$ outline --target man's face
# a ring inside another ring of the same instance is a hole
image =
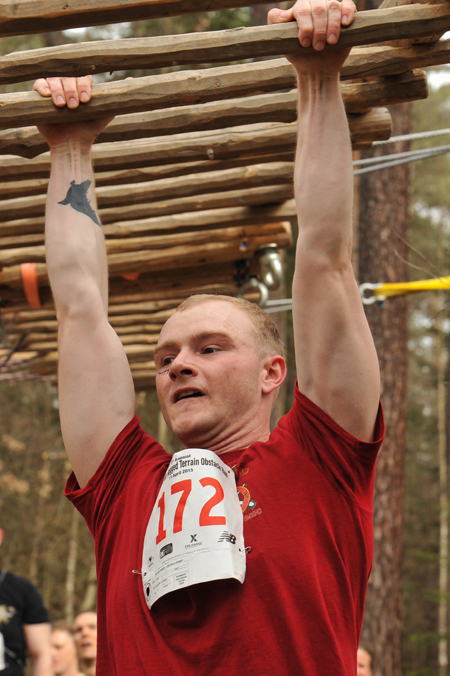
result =
[[[74,638],[77,652],[79,660],[88,659],[95,659],[97,651],[97,615],[93,612],[87,612],[79,615],[74,621],[73,630]]]
[[[51,645],[52,663],[55,676],[64,676],[68,669],[77,665],[77,661],[75,645],[73,637],[63,630],[54,630],[51,635]]]
[[[219,452],[231,444],[239,449],[239,440],[261,417],[261,386],[264,361],[256,344],[256,335],[254,325],[243,310],[226,301],[213,300],[204,302],[174,314],[163,327],[155,356],[157,370],[156,387],[163,414],[168,426],[180,440],[184,448],[198,446]]]
[[[357,676],[371,676],[372,674],[371,661],[371,657],[369,653],[363,648],[359,648],[357,652]]]

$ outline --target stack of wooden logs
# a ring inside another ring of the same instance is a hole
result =
[[[216,67],[210,65],[300,52],[295,24],[171,36],[83,43],[12,53],[0,58],[0,85],[29,81],[40,77],[205,64],[209,66],[96,85],[92,100],[76,112],[58,108],[33,92],[0,95],[0,296],[3,335],[0,356],[0,380],[32,374],[54,377],[57,361],[56,318],[47,279],[44,242],[44,210],[49,171],[49,151],[35,124],[118,116],[99,137],[93,153],[100,215],[106,236],[110,277],[110,322],[122,339],[138,389],[154,387],[153,349],[161,326],[182,298],[194,292],[237,294],[236,261],[247,259],[247,274],[259,275],[258,248],[271,243],[283,250],[292,244],[291,226],[296,217],[292,181],[296,133],[296,83],[293,69],[285,58]],[[450,62],[450,41],[422,42],[450,29],[450,3],[433,5],[410,5],[359,13],[353,25],[344,30],[340,43],[354,47],[342,70],[342,88],[354,149],[366,148],[391,135],[391,120],[386,105],[427,97],[426,74],[416,68]],[[58,0],[18,0],[1,4],[0,36],[60,30],[66,28],[241,6],[240,0],[167,0],[163,1],[77,0],[76,5]],[[24,293],[22,264],[34,264],[41,307],[30,307]]]

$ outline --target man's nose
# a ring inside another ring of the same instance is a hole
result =
[[[170,365],[169,372],[169,376],[173,382],[179,377],[184,375],[188,376],[196,374],[196,370],[195,366],[186,354],[183,353],[179,353]]]

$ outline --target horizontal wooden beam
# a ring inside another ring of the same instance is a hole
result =
[[[149,271],[142,272],[136,279],[130,280],[118,275],[109,277],[109,312],[116,305],[139,302],[144,300],[153,302],[172,301],[197,293],[221,293],[235,295],[237,285],[233,281],[233,262],[226,261],[212,265],[203,265],[195,267],[180,267],[175,275],[170,271],[162,271],[156,276]],[[44,310],[31,310],[25,298],[21,277],[14,279],[10,277],[7,285],[1,285],[2,315],[8,332],[14,331],[14,324],[21,322],[23,313],[35,315],[36,312],[50,311],[55,316],[54,303],[48,285],[48,280],[45,276],[38,277],[40,298]],[[249,261],[251,274],[257,274],[259,270],[259,261],[254,257]],[[18,270],[17,266],[12,267],[13,272]],[[146,321],[145,327],[152,327]],[[120,330],[126,332],[126,326]],[[140,331],[147,330],[141,327]]]
[[[201,229],[214,229],[233,226],[237,223],[242,226],[255,224],[272,223],[282,220],[296,220],[295,200],[291,199],[280,205],[266,205],[231,207],[165,215],[157,217],[118,221],[103,226],[103,232],[107,238],[140,236],[144,234],[156,235],[187,231],[191,232]],[[2,224],[2,232],[7,236],[19,237],[29,232],[34,227],[43,232],[44,223],[43,219],[23,219]]]
[[[230,206],[247,205],[258,205],[282,203],[293,197],[293,188],[290,182],[283,185],[268,185],[237,190],[194,195],[157,202],[146,202],[104,209],[99,210],[100,219],[104,226],[122,220],[132,220],[156,218],[168,215],[173,216],[186,213],[219,209]],[[32,231],[37,229],[39,223],[43,234],[44,226],[44,217],[29,218]],[[15,238],[11,237],[7,240],[1,234],[8,226],[8,222],[4,222],[4,228],[0,224],[0,248],[5,248],[6,241],[14,242]],[[16,241],[15,247],[21,247],[25,244],[21,238]],[[14,211],[10,211],[8,216],[14,218]],[[37,237],[27,233],[27,237]],[[0,215],[1,208],[4,203],[0,202]],[[41,213],[45,207],[43,203]],[[0,261],[2,252],[0,251]]]
[[[95,87],[91,101],[76,110],[55,107],[50,99],[41,98],[36,92],[25,92],[0,95],[0,128],[6,129],[30,126],[35,124],[72,122],[76,120],[96,119],[108,115],[119,115],[166,108],[192,105],[264,92],[279,90],[292,84],[292,70],[285,60],[286,65],[268,70],[263,61],[252,65],[250,70],[246,64],[190,71],[180,71],[173,73],[100,84]],[[435,11],[441,10],[443,5],[434,6]],[[450,10],[448,22],[450,28]]]
[[[162,254],[170,254],[175,247],[183,247],[187,245],[201,246],[211,243],[238,242],[237,249],[242,241],[253,237],[272,236],[276,242],[277,236],[286,232],[286,226],[281,223],[270,223],[259,225],[241,225],[237,227],[231,227],[212,230],[180,233],[165,235],[136,237],[116,239],[107,239],[106,244],[109,268],[116,259],[118,254],[128,254],[134,252],[153,251],[158,257]],[[38,245],[18,248],[4,249],[0,250],[0,268],[28,262],[45,262],[45,245]]]
[[[127,0],[126,4],[121,0],[77,0],[71,3],[66,0],[3,0],[0,7],[0,35],[15,35],[62,30],[72,28],[164,17],[191,13],[206,12],[241,7],[243,0]],[[248,0],[247,5],[262,4],[253,0]]]
[[[398,47],[387,45],[368,47],[358,47],[353,49],[343,68],[346,79],[372,77],[381,77],[396,74],[409,70],[450,63],[450,39],[438,41],[432,44],[409,45]]]
[[[75,76],[116,71],[164,68],[176,65],[238,61],[250,58],[277,56],[285,54],[302,54],[315,53],[312,47],[305,49],[299,45],[297,27],[295,23],[246,27],[210,32],[197,32],[189,34],[102,41],[73,44],[13,53],[0,58],[0,85],[36,79],[43,76]],[[450,11],[447,2],[440,4],[419,4],[359,12],[351,26],[343,28],[338,46],[364,45],[391,40],[418,38],[444,32],[450,28]],[[31,22],[36,26],[36,17]],[[336,47],[327,45],[328,50]]]
[[[37,92],[20,92],[0,95],[0,128],[16,128],[35,124],[72,122],[76,120],[94,119],[112,115],[118,115],[190,105],[285,89],[291,87],[293,82],[292,66],[283,58],[276,68],[267,70],[263,62],[252,64],[253,68],[249,69],[246,64],[176,72],[98,84],[94,88],[91,100],[77,109],[57,108],[50,99],[41,97]]]
[[[155,207],[159,212],[162,208],[168,213],[175,213],[185,199],[193,196],[210,195],[216,193],[227,194],[226,191],[242,191],[251,189],[292,183],[293,162],[274,162],[207,173],[200,176],[195,174],[143,183],[101,187],[95,189],[102,222],[107,223],[121,218],[119,208],[128,209],[134,205],[147,205],[143,208],[152,210],[151,203],[165,200],[165,206]],[[40,216],[44,215],[46,195],[0,200],[0,224],[10,220]],[[0,249],[5,247],[5,239],[2,235],[2,226],[0,225]],[[231,192],[229,200],[240,200],[241,195]],[[116,216],[111,211],[114,207]]]
[[[235,168],[276,161],[291,162],[294,156],[292,152],[234,158],[227,160],[208,160],[193,162],[184,162],[180,164],[160,165],[109,171],[97,171],[95,177],[97,186],[112,186],[126,184],[132,184],[187,175],[192,173],[201,174],[213,171],[223,171]],[[47,193],[48,179],[39,178],[20,180],[11,172],[12,168],[10,165],[9,171],[1,176],[0,185],[0,199],[5,199],[29,195]],[[25,161],[19,160],[23,165]]]
[[[149,271],[141,273],[136,279],[131,280],[118,276],[111,276],[109,282],[109,314],[117,314],[116,307],[126,307],[130,304],[150,301],[155,304],[155,309],[163,307],[162,303],[168,303],[172,307],[177,306],[182,299],[196,293],[208,293],[234,295],[237,287],[233,279],[233,265],[231,261],[210,265],[204,265],[194,268],[179,268],[177,276],[174,276],[173,271],[161,271],[157,277]],[[24,322],[34,321],[42,313],[54,320],[56,316],[53,299],[50,294],[46,279],[41,276],[39,290],[42,306],[40,310],[31,309],[26,301],[21,281],[1,287],[2,308],[1,313],[8,334],[15,332],[15,327]],[[259,261],[255,257],[249,260],[251,274],[257,274],[259,270]],[[153,331],[153,324],[148,322],[140,324],[138,330],[142,332]],[[127,327],[123,327],[117,332],[124,333],[131,332]]]
[[[188,161],[227,160],[235,158],[241,161],[245,157],[252,157],[254,162],[257,156],[294,152],[296,123],[286,124],[267,124],[231,128],[220,132],[209,133],[199,132],[169,136],[155,141],[142,140],[109,144],[99,144],[93,148],[93,163],[96,171],[106,171],[126,169],[178,162],[182,159]],[[364,115],[348,115],[353,144],[389,139],[391,128],[390,115],[385,108],[375,108]],[[0,181],[48,177],[50,166],[49,154],[45,153],[31,160],[9,156],[4,156],[0,164]]]
[[[293,122],[297,116],[297,90],[289,92],[265,94],[183,107],[119,116],[96,139],[97,143],[114,142],[157,137],[169,134],[221,129],[240,125],[270,122]],[[377,107],[426,98],[428,92],[425,72],[416,70],[378,80],[366,82],[345,83],[341,84],[343,99],[347,112],[364,112],[373,107]],[[0,154],[14,154],[24,157],[33,158],[49,149],[36,127],[26,127],[22,129],[0,131]]]
[[[245,251],[240,248],[243,239],[242,235],[231,241],[209,241],[204,244],[185,244],[164,249],[144,249],[123,253],[113,253],[108,255],[108,266],[111,275],[126,274],[130,272],[143,272],[151,269],[154,273],[163,270],[178,270],[188,261],[193,268],[199,266],[252,257],[260,246],[275,242],[281,248],[288,248],[292,242],[291,232],[288,224],[277,223],[278,225],[269,224],[266,235],[264,229],[258,228],[261,234],[251,235],[246,238],[247,247]],[[17,263],[0,271],[0,285],[16,282],[21,279],[21,264]],[[45,263],[36,262],[36,275],[41,280],[47,276],[47,268]],[[280,208],[280,212],[286,212],[285,208]],[[228,211],[238,211],[239,207]],[[230,226],[233,221],[227,220]],[[282,232],[273,231],[282,229]],[[35,258],[40,257],[36,253]]]
[[[108,143],[147,138],[159,137],[176,133],[184,133],[198,131],[205,131],[265,122],[293,122],[296,118],[296,108],[297,96],[295,91],[285,93],[273,93],[205,103],[140,113],[134,113],[116,117],[96,139],[96,143]],[[0,153],[32,158],[48,150],[48,146],[35,126],[0,131]],[[295,87],[295,81],[293,77],[291,85]]]

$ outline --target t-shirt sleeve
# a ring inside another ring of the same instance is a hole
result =
[[[48,614],[41,597],[38,591],[30,581],[24,578],[22,580],[24,595],[24,606],[23,610],[22,623],[26,625],[31,624],[49,623],[49,619]]]
[[[334,487],[364,508],[371,509],[377,455],[383,441],[385,430],[383,411],[380,403],[374,429],[374,442],[365,442],[356,438],[345,430],[313,402],[300,392],[296,383],[294,405],[289,413],[279,423],[280,427],[291,434],[298,441],[300,449],[308,455],[310,460]]]
[[[159,444],[142,429],[139,418],[136,414],[115,439],[98,469],[85,487],[81,489],[73,472],[69,476],[65,489],[65,494],[83,516],[91,532],[95,536],[98,529],[110,515],[115,503],[120,497],[121,492],[126,485],[130,476],[145,465],[153,465],[155,470],[162,465],[168,464],[170,457]]]

